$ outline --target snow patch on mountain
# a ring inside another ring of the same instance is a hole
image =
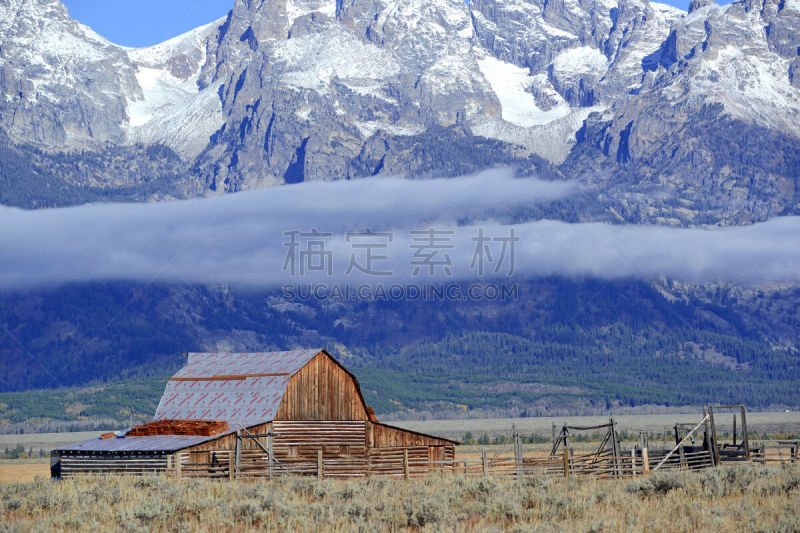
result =
[[[312,13],[317,12],[332,18],[336,16],[336,0],[288,0],[286,3],[287,16],[289,20],[289,27],[293,24],[295,20],[301,17]]]
[[[577,39],[577,36],[575,34],[556,27],[550,24],[543,19],[539,21],[539,26],[543,31],[544,35],[542,35],[542,38],[545,39],[549,36],[554,37],[560,37],[568,39]]]
[[[570,106],[562,100],[559,104],[548,110],[540,109],[533,94],[530,92],[534,83],[534,78],[527,69],[503,61],[491,56],[487,56],[477,62],[480,69],[500,101],[502,108],[502,119],[510,123],[524,128],[535,126],[544,125],[570,114]]]
[[[743,55],[737,46],[727,46],[717,52],[716,58],[703,60],[700,70],[692,76],[689,83],[695,93],[707,95],[710,101],[722,103],[727,113],[733,116],[800,135],[800,90],[792,86],[786,73],[791,61],[772,54],[765,57],[755,54]],[[673,96],[678,91],[678,87],[671,88]]]
[[[142,90],[143,98],[134,100],[128,99],[128,108],[129,122],[128,133],[130,142],[136,142],[148,144],[164,144],[170,147],[181,156],[189,158],[198,155],[207,144],[211,135],[224,124],[220,99],[216,94],[217,84],[200,91],[197,85],[197,75],[185,81],[176,78],[167,71],[145,67],[139,67],[136,77]]]
[[[281,72],[281,80],[288,85],[314,90],[322,94],[329,94],[332,78],[338,78],[343,80],[365,78],[374,80],[388,78],[400,72],[398,61],[385,49],[353,38],[352,34],[333,27],[328,31],[318,34],[311,34],[275,43],[272,54],[276,71]]]
[[[608,69],[608,61],[604,54],[601,53],[599,49],[587,46],[570,48],[559,54],[554,60],[552,64],[555,71],[562,73],[572,73],[579,74],[592,72],[597,73],[602,73]]]
[[[540,156],[557,164],[563,162],[576,141],[575,135],[591,112],[604,112],[609,106],[599,105],[585,107],[571,106],[555,89],[546,72],[531,74],[530,70],[499,59],[485,52],[485,56],[478,60],[479,69],[488,82],[501,104],[501,117],[483,117],[475,122],[471,130],[475,134],[523,146]],[[551,75],[563,80],[589,75],[599,77],[608,70],[608,60],[598,49],[586,46],[569,48],[557,55],[549,66]]]
[[[201,68],[206,60],[206,41],[225,19],[221,19],[154,46],[135,49],[126,48],[128,56],[136,67],[136,78],[142,94],[126,95],[128,121],[127,132],[129,141],[148,144],[164,143],[184,158],[193,158],[205,148],[211,135],[221,127],[224,122],[221,102],[216,93],[219,83],[201,90],[198,83]]]
[[[608,109],[604,106],[599,105],[585,108],[575,108],[565,115],[546,124],[529,127],[523,127],[506,121],[491,117],[487,117],[472,127],[473,134],[495,139],[525,147],[534,153],[556,164],[562,163],[576,143],[576,133],[582,126],[587,117],[593,112],[603,112]]]

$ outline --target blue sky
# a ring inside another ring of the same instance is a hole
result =
[[[233,5],[235,0],[63,0],[72,17],[89,26],[94,30],[117,44],[136,47],[152,45],[213,21],[227,14]]]
[[[146,46],[158,43],[224,16],[234,4],[233,0],[63,0],[73,17],[115,43],[126,46]],[[662,0],[685,10],[688,6],[689,0]]]

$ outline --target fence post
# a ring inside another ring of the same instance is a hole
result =
[[[323,470],[323,451],[320,449],[317,454],[317,475],[319,480],[323,479],[324,475]]]
[[[612,417],[611,419],[610,417],[609,422],[611,434],[611,442],[613,451],[614,459],[613,461],[614,473],[617,476],[622,475],[620,461],[621,451],[617,433],[615,429],[615,423]]]
[[[269,471],[269,478],[272,479],[273,477],[273,464],[274,460],[273,455],[273,447],[272,430],[271,426],[268,432],[268,449]]]
[[[182,453],[178,451],[175,455],[175,464],[176,478],[179,482],[181,480],[182,460]]]
[[[719,466],[721,464],[720,449],[718,442],[715,420],[713,413],[713,407],[709,405],[708,409],[708,413],[709,421],[711,425],[711,430],[713,441],[712,449],[715,466]]]
[[[569,448],[565,446],[563,450],[564,474],[565,477],[568,477],[570,473],[570,467],[569,462],[570,464],[569,453]]]
[[[238,466],[240,464],[241,456],[241,439],[242,441],[241,433],[241,429],[236,431],[235,446],[235,462]]]
[[[522,449],[521,438],[519,434],[515,430],[514,437],[515,453],[516,473],[518,478],[522,478],[522,463]]]
[[[403,453],[403,470],[404,480],[408,480],[410,476],[409,471],[409,465],[408,450],[404,448]]]
[[[228,455],[229,467],[229,481],[233,481],[235,477],[235,451],[229,451]]]
[[[631,448],[631,474],[634,478],[636,475],[636,458],[635,449]]]
[[[747,427],[745,406],[741,406],[742,443],[744,447],[747,462],[751,460],[751,452],[750,448],[748,432]]]
[[[488,467],[487,452],[485,448],[482,448],[482,458],[483,476],[486,477],[488,476]]]
[[[646,447],[642,449],[643,467],[643,474],[647,476],[650,472],[649,457],[648,447],[647,449]]]
[[[680,469],[685,471],[688,467],[683,446],[681,445],[679,448],[680,465]]]

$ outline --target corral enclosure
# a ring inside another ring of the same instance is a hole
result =
[[[310,465],[318,466],[325,462],[328,476],[348,476],[375,473],[408,475],[409,470],[428,471],[453,461],[455,441],[394,427],[380,422],[364,401],[357,378],[325,351],[319,349],[264,353],[189,353],[186,366],[170,379],[152,422],[118,434],[109,434],[52,451],[53,476],[67,476],[83,473],[132,473],[174,470],[188,474],[200,471],[212,475],[237,472],[239,476],[258,476],[276,473],[310,473]]]

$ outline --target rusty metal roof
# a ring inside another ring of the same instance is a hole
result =
[[[161,451],[168,452],[179,450],[209,441],[231,433],[229,432],[213,436],[192,436],[178,435],[131,437],[100,439],[99,437],[59,448],[59,451],[76,452],[157,452]]]
[[[211,436],[221,434],[230,430],[229,424],[225,421],[213,420],[179,420],[172,419],[168,420],[157,420],[136,426],[129,430],[125,435],[130,437],[135,436],[185,435],[194,436]]]
[[[168,383],[155,414],[155,420],[179,419],[184,420],[218,420],[227,421],[232,429],[260,424],[273,419],[286,389],[289,379],[322,350],[314,349],[283,352],[253,353],[191,353],[187,363]]]

